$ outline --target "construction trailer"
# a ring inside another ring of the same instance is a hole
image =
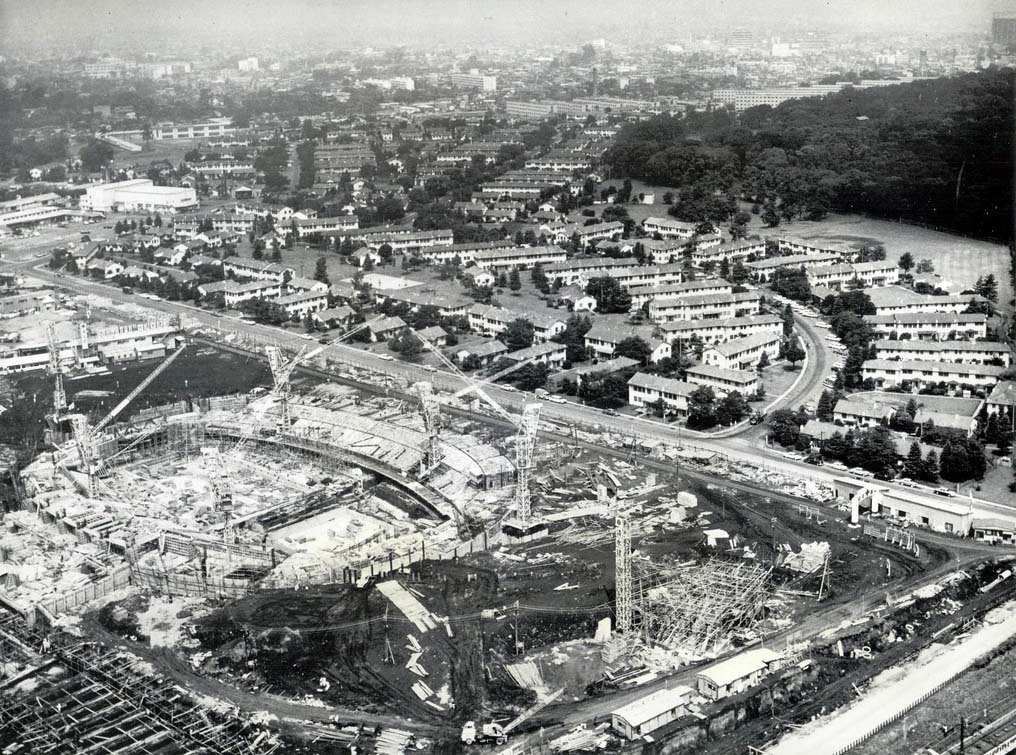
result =
[[[696,684],[699,694],[713,701],[739,694],[756,685],[769,673],[779,667],[782,655],[767,648],[759,647],[739,654],[705,669],[696,675]]]
[[[686,715],[689,701],[695,690],[686,685],[659,690],[613,711],[611,715],[611,727],[618,735],[630,740],[641,738]]]

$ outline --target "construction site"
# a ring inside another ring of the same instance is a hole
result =
[[[478,747],[509,753],[590,751],[719,752],[761,750],[816,717],[851,703],[869,680],[930,646],[969,636],[1012,595],[1014,580],[999,552],[957,538],[910,530],[873,517],[860,521],[830,487],[702,453],[690,446],[570,429],[541,420],[540,401],[512,413],[449,362],[463,387],[449,394],[424,381],[392,385],[343,366],[343,378],[330,379],[329,345],[286,350],[273,345],[252,354],[267,382],[251,390],[138,406],[193,350],[215,348],[181,339],[132,389],[84,412],[67,400],[66,367],[53,337],[47,374],[53,409],[46,417],[46,445],[14,476],[0,528],[0,753],[134,753],[404,752]]]

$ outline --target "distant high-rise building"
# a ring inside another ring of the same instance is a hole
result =
[[[1010,12],[1008,13],[997,13],[993,16],[992,23],[992,40],[994,44],[1009,47],[1016,46],[1016,12]]]
[[[242,72],[253,72],[259,70],[259,61],[257,57],[251,57],[238,61],[238,70]]]
[[[495,91],[497,87],[497,81],[496,76],[480,74],[476,69],[469,73],[454,73],[450,75],[450,83],[454,86],[470,89],[476,89],[482,91]]]
[[[733,48],[746,48],[750,47],[753,41],[753,36],[751,31],[747,29],[736,29],[731,33],[730,46]]]
[[[927,76],[928,60],[928,51],[923,49],[919,51],[919,55],[918,76]]]

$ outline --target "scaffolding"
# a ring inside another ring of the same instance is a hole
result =
[[[615,517],[615,572],[616,632],[623,634],[627,634],[631,632],[633,625],[633,585],[631,539],[631,521],[627,514],[618,513]]]
[[[685,565],[661,574],[662,580],[644,592],[639,602],[643,633],[649,641],[671,649],[701,655],[724,643],[733,631],[752,629],[763,616],[765,603],[769,595],[771,567],[748,560],[733,560],[714,558],[700,564]]]
[[[516,452],[517,457],[516,474],[515,502],[518,521],[524,526],[529,524],[532,512],[530,481],[541,409],[541,405],[537,403],[529,403],[524,406],[522,417],[517,435]]]

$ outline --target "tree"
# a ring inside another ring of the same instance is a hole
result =
[[[592,325],[589,317],[572,313],[566,322],[565,330],[553,338],[553,340],[566,346],[566,362],[573,363],[585,361],[588,355],[585,345],[584,337]]]
[[[768,200],[765,205],[760,217],[765,225],[771,228],[776,227],[780,224],[781,216],[776,204],[774,200]]]
[[[732,391],[722,398],[716,408],[716,418],[719,423],[726,426],[732,425],[744,419],[750,412],[750,408],[746,399],[737,391]]]
[[[94,172],[100,170],[109,162],[113,159],[114,155],[113,147],[105,142],[100,141],[92,138],[80,149],[79,154],[83,169],[90,172]]]
[[[805,352],[800,346],[797,339],[792,339],[786,346],[784,350],[784,358],[790,363],[792,367],[795,367],[797,362],[803,360],[806,356]]]
[[[922,259],[915,265],[915,272],[918,274],[927,274],[934,273],[934,265],[930,259]]]
[[[939,460],[935,450],[930,450],[925,458],[920,471],[920,481],[937,482],[939,478]]]
[[[769,437],[785,447],[793,446],[797,441],[800,435],[800,428],[797,414],[789,409],[779,409],[769,414],[767,422],[769,429]]]
[[[586,294],[596,297],[597,305],[597,312],[601,314],[621,314],[628,313],[631,308],[631,296],[627,293],[616,279],[608,276],[604,276],[591,279],[586,286]]]
[[[330,285],[330,279],[327,270],[327,260],[323,257],[319,257],[316,262],[315,271],[313,277],[314,280]]]
[[[386,265],[391,261],[394,252],[392,246],[387,243],[383,243],[378,249],[378,253],[381,259],[381,264]]]
[[[761,373],[765,368],[769,366],[770,362],[769,355],[767,351],[763,351],[760,357],[756,367],[757,371]]]
[[[399,355],[400,359],[407,361],[414,361],[418,359],[423,350],[423,346],[419,338],[409,328],[404,328],[398,333],[392,336],[388,342],[388,348]]]
[[[915,440],[911,445],[904,464],[904,472],[907,477],[913,480],[918,480],[923,479],[924,469],[925,466],[919,442]]]
[[[750,212],[738,211],[734,216],[729,230],[732,238],[736,240],[748,237],[748,226],[751,220]]]
[[[512,292],[516,294],[520,291],[522,286],[519,272],[517,269],[513,269],[510,273],[509,278],[509,287]]]
[[[781,318],[783,322],[783,334],[785,338],[789,338],[792,334],[795,326],[794,313],[792,308],[788,303],[784,308],[781,314]]]
[[[998,296],[998,284],[993,274],[988,274],[977,279],[974,289],[975,293],[992,302],[997,302]]]
[[[263,259],[264,256],[263,251],[263,244],[259,239],[254,242],[252,253],[252,258],[259,261]]]
[[[832,421],[835,404],[833,394],[827,390],[823,390],[817,405],[817,418],[822,421]]]
[[[532,391],[545,385],[549,372],[549,367],[543,363],[531,363],[525,365],[514,372],[512,379],[520,390],[528,391]]]
[[[647,365],[652,353],[652,348],[645,340],[637,336],[630,336],[619,342],[615,348],[614,357],[625,357],[636,360],[643,366]]]
[[[915,262],[913,256],[910,252],[906,252],[899,258],[898,265],[904,273],[909,273],[914,268]]]
[[[714,391],[706,386],[701,386],[692,393],[688,400],[688,411],[687,426],[692,429],[703,430],[714,426],[717,422],[716,409],[716,401]]]
[[[950,441],[946,441],[942,449],[939,460],[939,474],[942,478],[951,482],[959,482],[969,479],[969,463],[965,449],[961,446],[956,446]]]
[[[524,318],[518,318],[509,323],[502,335],[501,339],[505,344],[509,351],[516,351],[522,349],[527,348],[533,344],[535,331],[533,324]]]

